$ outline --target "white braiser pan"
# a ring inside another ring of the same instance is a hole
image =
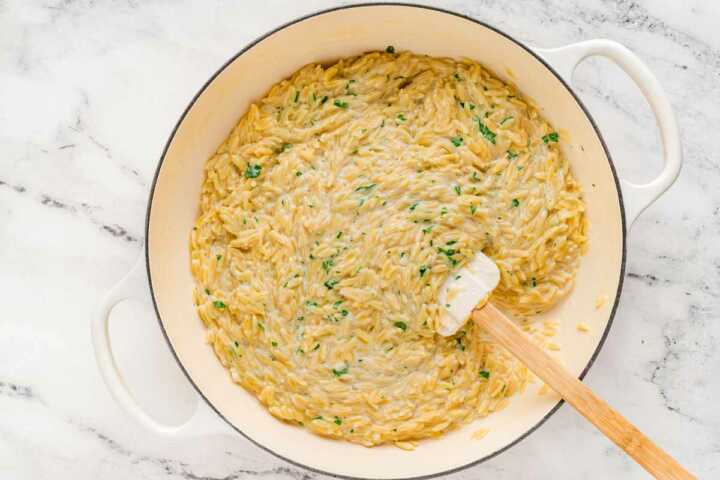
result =
[[[325,439],[275,419],[249,394],[233,382],[204,340],[204,328],[193,305],[188,236],[197,215],[204,164],[253,101],[262,97],[271,86],[309,62],[325,62],[391,46],[433,56],[468,57],[479,61],[502,78],[514,83],[540,106],[542,115],[564,134],[562,148],[584,192],[589,223],[589,249],[581,264],[573,293],[549,314],[562,325],[558,340],[563,346],[561,357],[571,372],[582,378],[600,350],[618,304],[624,272],[628,228],[639,214],[674,182],[682,165],[679,137],[671,107],[657,80],[633,53],[613,41],[593,40],[553,49],[531,48],[488,25],[460,15],[428,7],[392,4],[375,4],[343,7],[313,14],[283,26],[252,43],[228,61],[200,90],[177,123],[159,163],[148,203],[145,254],[136,267],[104,298],[93,322],[93,339],[100,372],[117,402],[143,425],[158,435],[189,436],[217,433],[242,434],[261,447],[299,466],[340,476],[366,478],[404,478],[433,476],[477,464],[512,446],[542,424],[560,405],[556,397],[536,395],[537,385],[514,397],[506,409],[436,439],[423,441],[410,453],[391,446],[368,448],[345,442]],[[186,424],[173,427],[162,425],[145,413],[125,386],[110,351],[107,323],[110,310],[120,301],[147,292],[148,280],[160,326],[180,366],[201,396],[196,412]],[[619,179],[598,128],[570,86],[572,70],[586,57],[600,55],[614,61],[636,82],[657,117],[664,149],[664,168],[656,179],[641,186]],[[590,326],[590,332],[580,335],[574,330],[579,318]],[[482,427],[491,431],[483,440],[471,440],[471,434]],[[603,294],[609,298],[606,308],[595,309],[595,300]]]

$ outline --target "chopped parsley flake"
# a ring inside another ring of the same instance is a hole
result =
[[[334,422],[336,425],[340,425],[342,424],[342,420],[339,417],[335,416],[334,418]]]
[[[535,277],[532,277],[531,279],[531,283],[532,287],[536,287],[537,286],[537,282]]]
[[[460,185],[457,185],[453,187],[453,189],[458,196],[461,195],[461,189]]]
[[[342,231],[339,231],[336,236],[336,239],[340,239],[343,233]]]
[[[204,291],[206,295],[211,295],[211,293],[209,289],[207,288],[205,288]]]
[[[262,166],[258,164],[248,164],[245,171],[245,177],[248,178],[256,178],[261,174]]]
[[[474,216],[475,212],[476,214],[477,208],[475,205],[471,205],[470,207],[470,211]]]
[[[355,190],[356,192],[365,191],[365,192],[369,191],[378,185],[376,184],[373,183],[373,184],[364,185],[356,188]]]
[[[311,418],[313,419],[311,420],[323,420],[323,417],[319,415]]]
[[[306,300],[306,305],[312,307],[317,307],[318,305],[318,303],[316,301],[312,300],[308,300],[307,302]]]
[[[335,100],[334,103],[335,106],[339,108],[345,109],[348,108],[348,103],[344,101],[340,100]]]
[[[512,199],[512,207],[515,208],[519,206],[520,205],[520,201],[516,198]]]
[[[461,137],[454,137],[450,139],[452,140],[451,141],[455,147],[460,147],[463,143],[463,138]]]
[[[446,242],[446,246],[447,245],[449,246],[454,244],[457,243],[457,240],[450,240]]]
[[[221,254],[217,254],[219,255],[216,255],[216,260],[219,261],[222,259],[222,255]]]
[[[332,266],[334,266],[334,261],[332,258],[328,258],[322,262],[322,266],[323,270],[325,270],[326,273],[329,273]]]
[[[296,177],[299,177],[303,175],[304,174],[300,171],[298,171],[295,173]]]
[[[507,150],[507,155],[506,155],[508,159],[512,159],[518,157],[518,154],[511,150]]]
[[[490,375],[490,372],[485,370],[480,370],[479,372],[479,376],[483,378],[488,379]]]
[[[414,211],[417,207],[419,203],[420,202],[415,202],[417,203],[413,203],[409,208],[410,211]]]
[[[479,130],[483,137],[487,139],[490,143],[495,144],[496,142],[496,134],[489,129],[482,121],[479,117],[476,117],[476,120],[478,123]]]
[[[348,373],[349,369],[350,368],[346,365],[339,369],[332,368],[332,372],[336,377],[339,377]]]
[[[344,309],[343,308],[340,312],[342,316],[347,316],[349,314],[348,310]]]
[[[551,142],[558,142],[559,140],[559,136],[557,132],[552,132],[548,134],[543,136],[542,139],[545,144],[547,144]]]
[[[324,282],[324,286],[330,290],[332,290],[336,284],[337,285],[339,282],[339,280],[328,280]]]
[[[320,348],[320,344],[318,343],[314,346],[313,351],[314,351],[319,349]]]
[[[429,234],[432,230],[434,227],[434,225],[431,225],[427,227],[422,229],[423,234]]]
[[[320,103],[321,105],[327,102],[328,98],[328,96],[323,96]]]
[[[420,277],[423,277],[425,274],[429,269],[430,268],[426,265],[424,265],[420,267],[419,270]]]
[[[462,79],[458,73],[456,73],[455,72],[454,77],[457,81],[462,81]]]
[[[297,103],[299,99],[300,92],[298,91],[297,90],[294,98],[294,102]]]
[[[507,116],[500,121],[500,125],[502,125],[506,123],[506,122],[511,120],[515,117],[511,116]]]
[[[458,252],[454,249],[445,249],[441,247],[438,247],[438,252],[443,254],[447,256],[449,258],[447,259],[453,260],[450,258]]]
[[[407,325],[405,322],[401,321],[396,321],[395,323],[394,321],[394,326],[402,330],[402,331],[406,331],[407,329]]]
[[[277,347],[278,345],[279,344],[275,341],[271,341],[271,345],[274,347]]]
[[[219,300],[215,300],[217,301],[213,301],[213,306],[219,309],[223,309],[226,308],[226,304],[223,302]]]
[[[390,45],[386,47],[385,52],[390,54],[394,54],[395,53],[395,49],[394,46]]]
[[[401,113],[397,115],[397,118],[399,122],[405,122],[407,119],[403,113]]]

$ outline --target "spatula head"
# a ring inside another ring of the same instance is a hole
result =
[[[499,270],[493,261],[479,251],[474,258],[461,269],[451,274],[441,288],[439,295],[439,303],[443,308],[437,332],[444,336],[449,336],[454,334],[465,324],[474,308],[486,299],[498,284],[500,277]]]

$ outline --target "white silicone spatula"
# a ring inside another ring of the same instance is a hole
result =
[[[500,275],[495,262],[479,252],[473,260],[447,280],[440,292],[440,305],[446,305],[438,330],[441,335],[448,336],[454,334],[470,319],[492,336],[495,341],[504,347],[522,362],[535,374],[597,428],[657,479],[692,479],[696,478],[585,385],[567,371],[508,318],[487,300],[499,281]]]

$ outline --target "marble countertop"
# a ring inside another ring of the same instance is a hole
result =
[[[253,477],[306,479],[325,478],[279,460],[238,436],[172,441],[151,436],[127,417],[111,399],[96,369],[88,325],[97,300],[132,266],[141,251],[147,194],[164,142],[189,100],[210,75],[234,53],[257,36],[300,15],[338,4],[331,1],[176,1],[7,0],[0,3],[0,287],[3,309],[0,319],[0,479],[241,479]],[[634,224],[628,251],[628,277],[613,329],[586,382],[701,478],[720,478],[720,209],[720,167],[717,137],[720,127],[720,4],[708,0],[683,2],[560,0],[515,2],[457,0],[432,3],[484,20],[530,44],[551,47],[591,38],[609,38],[625,44],[645,60],[671,97],[683,136],[685,164],[678,182]],[[646,474],[566,405],[523,443],[481,465],[450,476],[454,478],[646,478]],[[574,83],[601,127],[621,174],[634,181],[648,180],[659,170],[661,154],[653,115],[630,80],[608,61],[588,60],[577,70]],[[140,302],[120,305],[112,318],[117,354],[131,384],[145,393],[140,399],[159,419],[179,420],[193,408],[194,396],[161,344],[150,307]]]

